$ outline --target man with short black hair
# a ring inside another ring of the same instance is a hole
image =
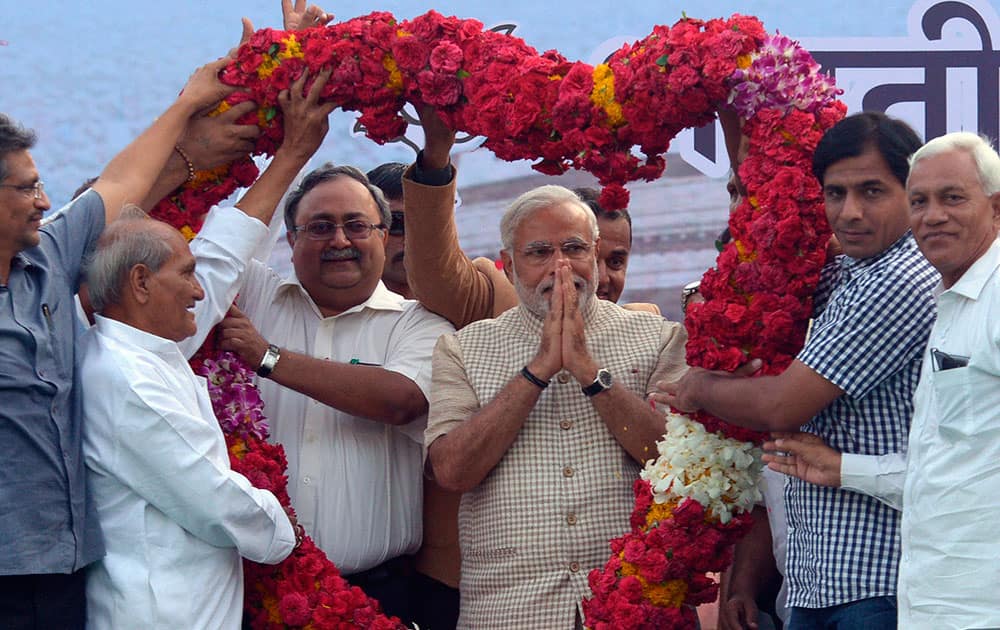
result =
[[[662,384],[667,393],[655,397],[684,411],[705,410],[736,425],[770,431],[804,430],[818,435],[845,451],[866,455],[882,455],[900,450],[907,436],[922,352],[934,318],[933,287],[939,277],[919,251],[910,231],[906,193],[907,159],[920,145],[919,137],[904,123],[879,113],[860,113],[844,119],[825,134],[814,153],[813,170],[824,192],[827,218],[845,254],[826,266],[814,299],[815,319],[804,348],[781,375],[744,379],[693,367],[678,383]],[[820,487],[793,478],[785,489],[788,530],[787,565],[789,629],[829,628],[896,628],[896,579],[900,545],[898,513],[875,499],[844,490]]]
[[[367,176],[371,183],[380,189],[389,205],[391,213],[391,220],[386,241],[386,260],[381,279],[388,289],[409,299],[415,298],[409,286],[405,264],[404,240],[405,228],[405,213],[402,180],[407,165],[397,162],[390,162],[382,164],[368,172]]]

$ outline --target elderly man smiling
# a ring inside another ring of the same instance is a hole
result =
[[[504,269],[517,290],[519,305],[494,319],[475,322],[439,341],[434,354],[433,385],[426,441],[432,473],[445,489],[464,492],[459,515],[462,566],[460,627],[570,628],[581,625],[580,600],[589,593],[586,575],[606,560],[608,540],[626,529],[633,502],[631,485],[664,429],[664,419],[644,401],[644,394],[659,377],[683,373],[685,334],[681,326],[648,313],[629,311],[596,297],[598,228],[595,216],[571,190],[547,185],[520,196],[501,221]]]

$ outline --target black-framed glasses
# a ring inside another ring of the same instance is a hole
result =
[[[295,232],[304,232],[310,240],[325,240],[333,238],[338,228],[343,229],[345,236],[350,240],[360,240],[367,239],[374,229],[385,229],[385,225],[371,223],[361,220],[350,220],[340,224],[327,220],[320,219],[308,222],[304,225],[294,227]]]
[[[528,264],[533,265],[544,265],[552,259],[557,249],[562,253],[563,257],[572,260],[582,260],[586,258],[595,244],[576,239],[570,239],[560,244],[558,248],[548,243],[534,243],[527,246],[521,253]]]
[[[29,185],[0,184],[0,188],[12,188],[26,195],[32,195],[34,199],[41,199],[44,193],[44,183],[41,179]]]
[[[391,224],[388,230],[389,235],[396,236],[404,236],[405,232],[405,213],[401,211],[391,211]]]

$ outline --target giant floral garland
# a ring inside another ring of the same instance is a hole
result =
[[[259,106],[241,121],[263,129],[253,154],[272,154],[282,140],[282,116],[276,96],[307,69],[313,78],[325,67],[334,71],[321,96],[346,110],[359,110],[368,136],[380,144],[400,136],[408,125],[399,112],[406,103],[434,105],[451,129],[485,137],[484,145],[504,160],[533,159],[536,170],[556,175],[572,167],[591,171],[604,186],[600,203],[611,209],[627,205],[626,181],[658,178],[665,166],[663,155],[678,131],[709,122],[726,102],[741,116],[751,147],[739,173],[748,191],[747,200],[730,219],[734,239],[701,283],[707,302],[690,309],[688,363],[714,369],[732,369],[753,357],[764,359],[764,373],[781,372],[801,345],[827,234],[817,182],[810,175],[809,160],[819,136],[845,113],[830,79],[820,74],[810,56],[785,37],[767,35],[757,18],[742,16],[705,21],[684,18],[671,27],[657,26],[647,38],[622,48],[598,66],[568,61],[553,50],[540,55],[518,38],[486,30],[479,21],[447,18],[433,11],[404,22],[382,11],[334,25],[293,32],[265,29],[255,33],[221,75],[224,82],[245,88],[220,105],[218,112],[249,98]],[[743,533],[754,497],[753,478],[760,465],[753,446],[761,436],[699,413],[693,419],[670,414],[657,461],[650,462],[635,485],[637,499],[629,533],[611,542],[613,554],[606,567],[589,575],[594,597],[584,602],[588,628],[682,627],[694,623],[693,605],[713,599],[717,586],[704,574],[727,565],[733,542]],[[377,604],[347,582],[308,538],[283,564],[270,568],[247,562],[246,612],[253,627],[396,628],[399,621],[381,616]],[[289,505],[283,450],[266,442],[267,428],[250,374],[234,357],[208,349],[192,362],[209,380],[216,412],[227,435],[233,467]],[[196,232],[207,209],[256,177],[256,168],[249,156],[231,165],[201,173],[157,206],[153,213],[190,235]]]

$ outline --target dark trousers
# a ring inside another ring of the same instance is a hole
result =
[[[420,626],[421,630],[455,630],[458,620],[460,599],[459,590],[418,572],[414,576],[414,621]]]
[[[413,578],[412,558],[408,556],[399,556],[370,569],[344,577],[352,585],[360,587],[368,596],[377,600],[381,605],[382,610],[386,615],[399,617],[405,625],[411,626],[414,617]]]
[[[83,630],[86,621],[85,568],[71,574],[51,574],[0,576],[0,630]]]
[[[787,628],[793,630],[895,630],[897,626],[896,596],[882,596],[852,602],[827,608],[813,609],[796,607],[792,608]]]

